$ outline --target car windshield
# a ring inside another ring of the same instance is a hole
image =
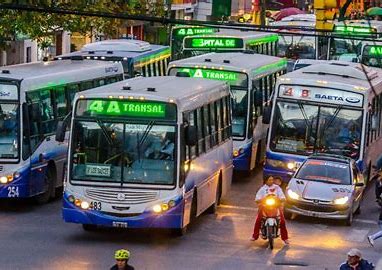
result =
[[[361,40],[357,40],[333,38],[330,43],[329,59],[332,60],[338,60],[352,62],[358,62],[357,58],[360,54],[362,46],[362,42]]]
[[[351,184],[350,169],[349,165],[344,163],[323,160],[313,159],[309,159],[301,166],[296,175],[295,178],[312,181],[317,181],[324,182],[332,184],[338,184],[349,185]]]
[[[14,159],[18,158],[19,149],[18,151],[19,144],[18,126],[18,117],[19,105],[14,103],[5,103],[0,101],[0,159]]]
[[[284,152],[303,155],[310,155],[315,152],[333,153],[350,157],[354,159],[358,158],[360,149],[362,120],[362,110],[347,109],[340,106],[336,106],[330,107],[326,105],[313,105],[300,102],[277,101],[275,109],[272,130],[270,147],[273,151]]]
[[[316,52],[315,37],[307,36],[301,36],[295,35],[297,36],[287,35],[281,35],[279,39],[278,48],[278,57],[285,57],[295,59],[303,58],[304,59],[316,59]]]
[[[242,89],[237,89],[233,88],[231,90],[233,98],[232,99],[232,133],[234,137],[245,137],[246,133],[246,123],[248,107],[248,97],[247,90]]]
[[[175,138],[176,130],[175,125],[158,124],[154,121],[140,122],[106,122],[96,119],[96,121],[76,121],[74,126],[72,150],[72,179],[87,181],[128,183],[133,184],[175,185]]]

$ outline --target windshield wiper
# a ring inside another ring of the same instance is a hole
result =
[[[321,142],[323,136],[326,129],[330,127],[333,123],[334,121],[337,117],[339,113],[342,109],[342,107],[344,106],[340,105],[338,106],[337,106],[335,111],[334,113],[329,120],[327,124],[326,123],[321,131],[320,130],[319,142]]]
[[[138,160],[141,160],[141,148],[143,144],[146,140],[148,136],[148,135],[155,123],[155,121],[153,120],[149,122],[142,136],[137,145],[138,155]],[[139,136],[138,134],[137,132],[137,136]]]
[[[96,121],[99,126],[101,129],[103,134],[108,142],[108,144],[113,146],[114,145],[113,141],[111,137],[108,133],[108,131],[106,127],[102,121],[101,120],[97,118]]]

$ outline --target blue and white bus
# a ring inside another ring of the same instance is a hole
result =
[[[349,62],[334,62],[312,65],[287,74],[278,78],[273,103],[272,111],[264,112],[264,122],[270,123],[270,127],[264,171],[264,175],[280,176],[286,183],[299,165],[308,156],[314,153],[328,153],[341,155],[353,158],[366,180],[370,179],[372,172],[372,167],[382,147],[382,123],[381,119],[382,103],[382,72],[378,69],[373,69]]]
[[[168,63],[170,59],[170,47],[166,46],[151,44],[144,41],[129,39],[118,39],[114,40],[106,40],[87,44],[79,51],[64,55],[58,56],[54,59],[69,59],[75,56],[79,56],[89,60],[96,60],[117,62],[121,62],[124,68],[125,78],[140,76],[148,77],[155,76],[164,76],[166,73]]]
[[[66,161],[67,143],[57,143],[53,137],[58,121],[63,119],[71,110],[71,103],[75,93],[102,85],[122,80],[124,75],[121,64],[92,61],[63,60],[59,61],[26,64],[2,67],[0,73],[0,198],[25,198],[35,196],[40,203],[46,202],[55,196],[55,188],[61,186],[63,182],[64,168]]]
[[[234,144],[234,169],[238,171],[250,172],[255,166],[260,164],[265,154],[267,127],[262,124],[261,115],[263,107],[269,106],[269,102],[271,98],[277,77],[285,73],[287,65],[285,59],[259,54],[237,53],[211,53],[186,59],[172,62],[169,65],[168,75],[174,75],[180,72],[188,74],[188,76],[196,78],[204,78],[223,81],[227,81],[231,85],[232,101],[232,113],[233,119],[232,132]]]
[[[65,184],[63,204],[63,217],[66,222],[83,224],[85,230],[99,226],[138,228],[169,228],[182,235],[191,220],[207,210],[214,212],[221,198],[225,196],[230,188],[233,168],[232,161],[231,118],[229,87],[226,83],[207,80],[165,76],[167,77],[135,78],[78,94],[75,99],[75,107],[71,123],[71,129],[68,172]],[[57,139],[62,141],[65,124],[57,132]]]

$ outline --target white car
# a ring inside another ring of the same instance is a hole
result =
[[[290,181],[286,190],[287,200],[285,209],[287,214],[295,214],[323,218],[337,219],[344,220],[347,226],[351,226],[353,219],[353,215],[360,212],[360,206],[364,188],[364,181],[363,176],[352,159],[346,157],[334,155],[319,154],[309,157],[298,169]]]

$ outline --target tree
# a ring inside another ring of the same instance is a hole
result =
[[[4,48],[8,41],[16,40],[19,35],[27,36],[31,39],[36,40],[39,44],[43,44],[47,37],[60,30],[72,32],[78,32],[82,34],[88,34],[94,31],[101,33],[109,37],[116,37],[118,28],[125,24],[124,20],[118,19],[95,17],[88,17],[73,15],[68,15],[32,12],[13,10],[0,10],[0,47]],[[163,1],[149,0],[139,0],[129,1],[119,0],[115,1],[111,0],[80,0],[74,1],[60,0],[22,0],[14,1],[0,0],[0,4],[14,4],[27,5],[41,7],[52,7],[65,10],[71,10],[97,12],[139,15],[164,16],[165,12],[165,5]]]

